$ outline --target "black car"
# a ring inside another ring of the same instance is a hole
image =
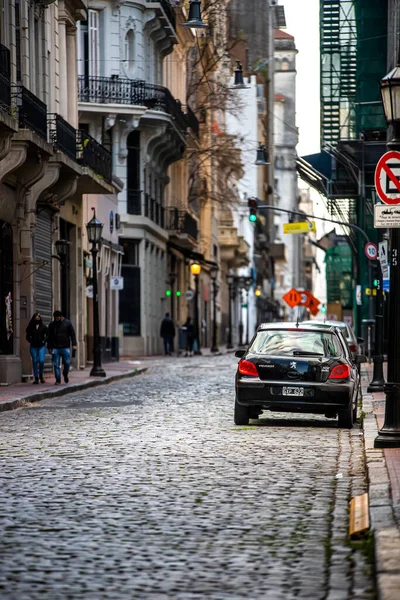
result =
[[[241,358],[236,375],[236,393],[234,419],[235,425],[247,425],[250,418],[257,419],[263,410],[268,410],[324,414],[331,418],[338,416],[339,427],[350,429],[357,417],[357,403],[360,385],[360,378],[356,364],[367,361],[365,356],[360,355],[353,361],[349,348],[339,329],[335,327],[322,327],[281,323],[260,324],[247,350],[237,350],[235,356]]]

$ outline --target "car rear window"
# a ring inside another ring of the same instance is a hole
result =
[[[301,353],[309,353],[312,355],[331,356],[336,357],[342,354],[339,342],[336,336],[329,332],[293,330],[266,330],[258,332],[249,351],[254,353],[261,354],[285,355],[292,356]]]

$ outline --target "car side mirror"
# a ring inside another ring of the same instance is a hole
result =
[[[235,353],[235,357],[240,358],[241,358],[245,355],[246,351],[247,350],[236,350]]]
[[[357,337],[357,343],[360,344],[364,344],[364,338],[360,337]]]
[[[355,364],[359,364],[367,362],[367,357],[364,355],[360,354],[355,357]]]

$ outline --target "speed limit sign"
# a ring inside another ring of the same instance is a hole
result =
[[[377,259],[378,253],[378,248],[376,244],[372,242],[368,242],[365,246],[365,253],[368,259],[373,260]]]

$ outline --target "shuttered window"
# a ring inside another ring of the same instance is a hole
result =
[[[99,32],[99,12],[94,10],[88,10],[89,36],[89,74],[92,76],[100,76],[100,55]]]
[[[52,321],[52,265],[51,252],[52,226],[51,213],[46,210],[40,210],[37,216],[34,241],[35,251],[35,261],[39,264],[46,261],[46,264],[38,269],[35,274],[35,309],[41,314],[43,322],[47,325]]]

